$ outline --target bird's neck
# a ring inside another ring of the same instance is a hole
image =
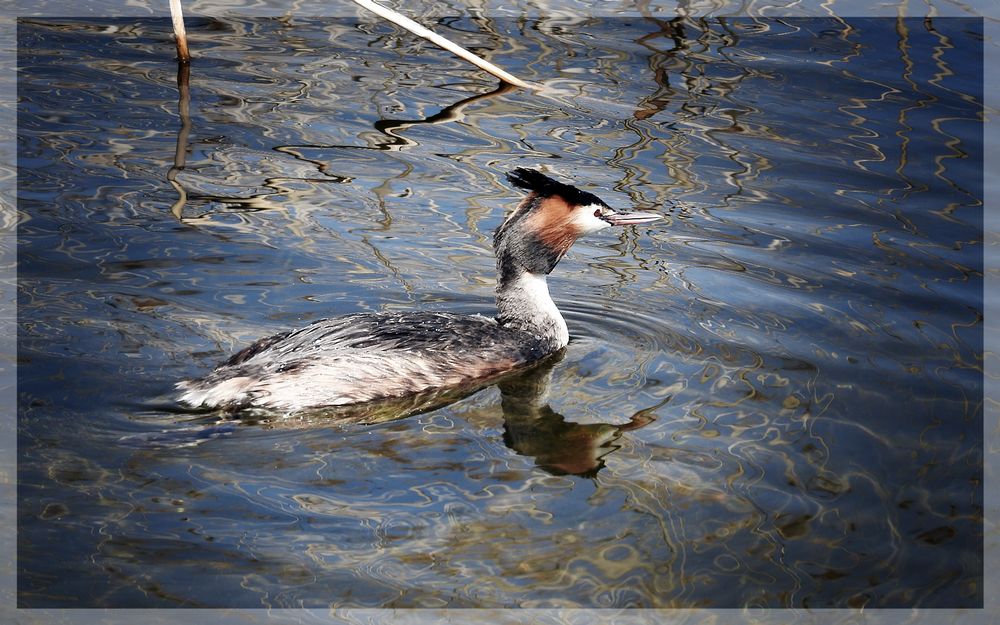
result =
[[[545,275],[521,271],[501,271],[496,290],[496,301],[499,312],[497,319],[501,325],[518,329],[548,341],[553,351],[560,349],[569,343],[569,335],[565,321],[549,294]]]

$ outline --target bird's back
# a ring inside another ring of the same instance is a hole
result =
[[[554,351],[549,342],[520,330],[508,328],[485,316],[429,312],[409,313],[363,313],[319,321],[299,329],[261,339],[231,357],[203,378],[177,384],[184,391],[181,400],[191,405],[233,409],[250,406],[285,411],[352,404],[405,396],[433,389],[455,386],[500,374],[535,361]]]

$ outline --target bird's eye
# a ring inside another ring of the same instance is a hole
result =
[[[594,211],[594,216],[600,218],[602,213],[603,212],[599,209],[598,209]]]

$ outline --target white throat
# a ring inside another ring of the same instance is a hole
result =
[[[545,276],[524,272],[508,283],[498,285],[497,296],[497,305],[500,313],[498,318],[501,323],[526,331],[534,335],[552,341],[552,347],[556,350],[566,346],[570,339],[565,321],[550,296]]]

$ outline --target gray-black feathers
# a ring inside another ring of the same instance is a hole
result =
[[[546,342],[517,329],[500,326],[495,320],[481,316],[428,312],[408,313],[361,313],[317,322],[302,328],[257,341],[225,362],[205,377],[177,385],[185,391],[181,399],[190,404],[237,409],[250,406],[287,411],[342,405],[399,397],[436,388],[453,386],[502,373],[537,360],[552,351]]]
[[[507,180],[516,187],[535,193],[542,198],[556,196],[564,198],[568,203],[576,205],[596,205],[607,206],[600,198],[593,194],[579,189],[571,185],[559,182],[535,170],[524,168],[516,168],[507,174]]]

